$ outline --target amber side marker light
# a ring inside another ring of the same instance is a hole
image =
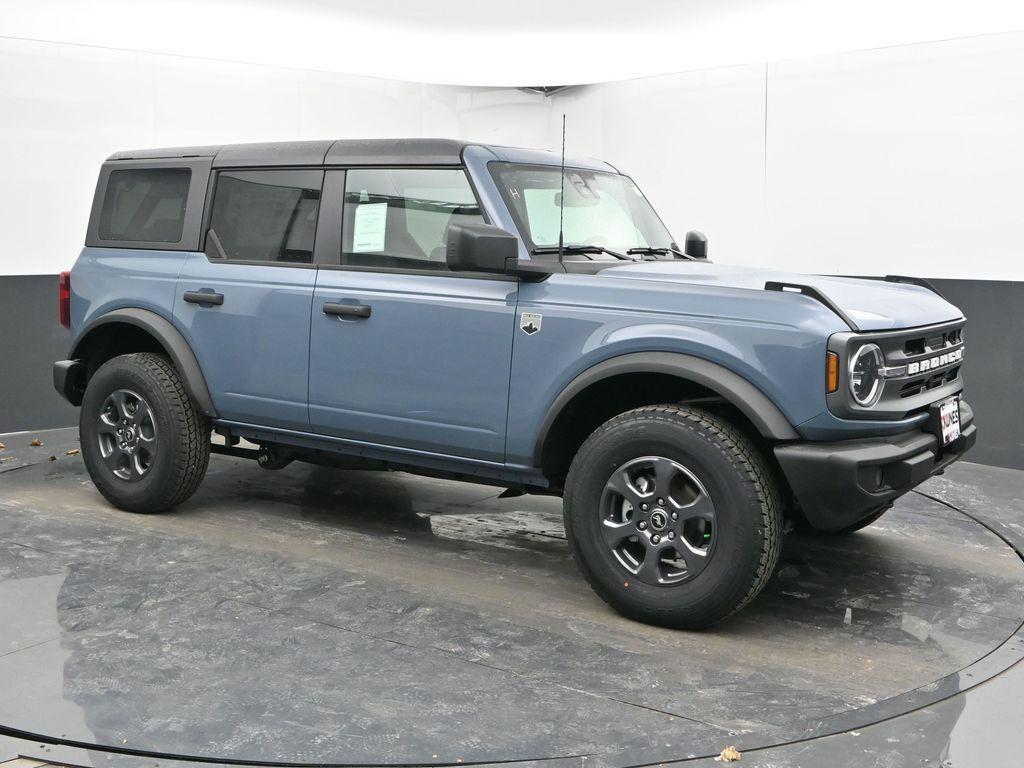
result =
[[[833,352],[827,352],[827,393],[833,393],[837,391],[839,386],[839,362],[838,355]]]

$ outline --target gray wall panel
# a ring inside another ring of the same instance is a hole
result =
[[[56,394],[52,384],[52,362],[66,357],[70,341],[69,331],[60,325],[58,319],[58,277],[54,275],[0,277],[0,432],[40,429],[77,424],[77,411]]]
[[[960,307],[967,317],[965,339],[967,354],[964,366],[965,398],[975,410],[979,432],[978,443],[969,455],[971,461],[1009,468],[1024,469],[1024,405],[1020,389],[1024,367],[1024,281],[947,280],[930,280],[950,301]]]
[[[967,398],[974,408],[981,431],[978,443],[970,455],[971,461],[1024,470],[1024,415],[1019,388],[1024,369],[1024,282],[957,280],[932,280],[936,287],[964,311],[968,319],[967,343],[968,359],[965,369]],[[51,388],[51,363],[66,356],[70,335],[57,321],[57,276],[8,276],[0,278],[0,347],[0,432],[74,425],[77,421],[77,410],[65,403]]]

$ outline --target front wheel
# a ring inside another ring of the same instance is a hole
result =
[[[782,535],[780,504],[776,484],[761,455],[749,439],[729,423],[701,409],[670,405],[637,408],[608,420],[585,441],[571,464],[564,495],[564,514],[568,540],[580,568],[597,594],[623,615],[649,623],[678,628],[697,629],[708,627],[743,607],[759,593],[771,575],[778,560]]]
[[[194,493],[206,472],[210,453],[210,428],[206,418],[194,405],[177,372],[166,358],[152,353],[134,353],[113,358],[99,368],[88,383],[80,410],[80,434],[83,458],[93,482],[102,495],[116,507],[132,512],[162,512],[184,501]]]

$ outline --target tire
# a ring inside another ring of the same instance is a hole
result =
[[[564,494],[565,527],[571,550],[584,576],[599,596],[622,615],[648,623],[680,629],[704,629],[746,606],[762,589],[774,571],[782,543],[781,505],[777,485],[761,454],[744,434],[722,419],[700,409],[673,405],[642,407],[616,416],[597,429],[582,445],[570,466]]]
[[[176,370],[166,358],[153,353],[133,353],[114,358],[102,365],[90,379],[81,405],[80,430],[82,453],[86,467],[97,489],[114,506],[130,512],[153,513],[166,511],[188,499],[197,489],[205,474],[210,456],[210,423],[193,403]]]

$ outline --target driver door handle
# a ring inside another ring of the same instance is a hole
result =
[[[334,316],[349,317],[365,319],[371,317],[371,308],[369,305],[359,304],[337,303],[328,302],[323,305],[323,310],[324,314]]]
[[[203,305],[214,305],[219,306],[224,304],[224,294],[207,291],[186,291],[183,296],[184,302]]]

